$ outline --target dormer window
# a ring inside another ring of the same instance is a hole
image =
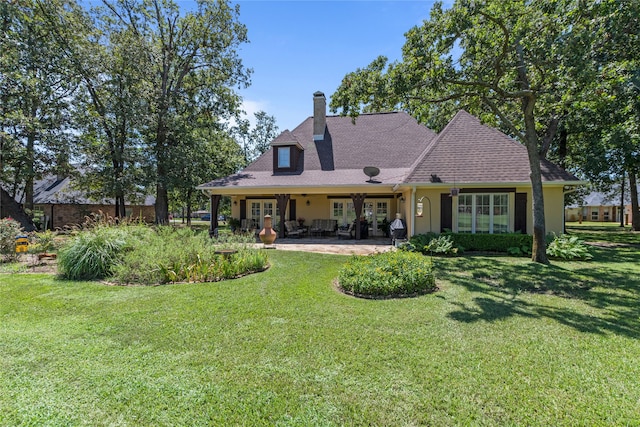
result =
[[[291,147],[287,146],[282,147],[277,147],[277,165],[278,169],[291,169]]]
[[[270,143],[273,150],[273,169],[274,173],[290,173],[296,171],[302,161],[301,157],[304,150],[296,137],[289,131],[286,130]]]

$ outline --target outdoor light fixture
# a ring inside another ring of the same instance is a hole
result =
[[[237,200],[234,200],[233,202],[234,206],[237,206]]]
[[[416,209],[416,217],[422,217],[423,215],[423,203],[421,202],[417,202]]]
[[[310,206],[310,200],[307,200],[306,203],[307,206]]]

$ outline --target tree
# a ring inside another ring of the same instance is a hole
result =
[[[254,113],[255,120],[255,124],[252,128],[249,119],[237,118],[236,125],[232,127],[231,131],[234,136],[244,155],[244,166],[246,166],[268,150],[270,142],[278,135],[278,128],[275,117],[269,115],[263,110]]]
[[[68,142],[72,137],[70,130],[70,102],[77,87],[77,82],[69,72],[69,64],[48,31],[45,23],[46,19],[34,0],[13,1],[0,3],[0,18],[2,22],[2,36],[0,40],[0,123],[0,144],[2,151],[2,169],[0,178],[5,184],[13,183],[11,194],[14,198],[19,187],[23,188],[24,208],[33,209],[34,181],[41,173],[52,170],[56,164],[64,162],[68,157]],[[49,3],[52,8],[60,9],[68,5],[67,1],[57,0]]]
[[[269,115],[264,111],[259,111],[254,114],[256,121],[254,128],[250,132],[250,138],[253,144],[254,153],[253,157],[254,159],[265,153],[269,148],[270,143],[278,134],[278,128],[275,117]]]
[[[523,2],[505,2],[497,0],[477,1],[457,0],[451,9],[443,10],[441,2],[434,5],[428,20],[407,32],[402,61],[387,65],[386,58],[379,58],[367,69],[346,75],[331,102],[332,110],[355,116],[366,106],[399,106],[411,112],[430,112],[419,106],[423,104],[441,104],[447,107],[467,105],[485,121],[489,119],[520,141],[527,148],[533,197],[533,262],[549,263],[546,255],[544,206],[540,162],[548,152],[564,112],[567,93],[571,93],[570,83],[561,72],[584,48],[571,32],[572,22],[581,18],[577,9],[572,8],[571,2],[542,0]],[[423,122],[429,120],[418,115]]]
[[[584,174],[601,187],[619,182],[628,176],[633,216],[633,229],[640,232],[640,211],[638,207],[637,178],[640,171],[640,35],[637,29],[640,25],[640,1],[608,1],[590,3],[582,12],[588,19],[581,22],[582,27],[576,28],[589,41],[590,49],[584,52],[580,68],[589,70],[589,74],[581,73],[576,80],[585,88],[575,108],[577,119],[570,122],[578,132],[570,145],[569,156],[570,162],[583,170]],[[590,78],[578,80],[586,75]]]
[[[181,119],[175,115],[179,105],[186,98],[198,103],[192,106],[206,112],[217,119],[227,119],[236,113],[240,104],[240,98],[231,88],[248,85],[250,71],[244,68],[235,49],[246,40],[246,28],[237,20],[239,11],[238,6],[232,8],[226,0],[197,0],[196,10],[181,13],[176,4],[169,0],[145,0],[138,2],[120,0],[113,3],[103,0],[113,14],[130,28],[139,39],[146,42],[146,59],[149,65],[148,76],[151,90],[146,99],[148,123],[144,133],[154,163],[156,180],[156,222],[165,224],[168,220],[168,193],[170,189],[174,152],[181,152],[182,139],[177,131]]]
[[[39,7],[48,18],[47,25],[72,65],[71,70],[82,82],[82,89],[77,96],[77,107],[73,112],[76,129],[79,133],[74,161],[81,166],[82,171],[77,178],[78,185],[88,196],[97,199],[114,198],[114,217],[124,217],[126,200],[132,203],[146,194],[145,187],[150,181],[144,167],[145,161],[142,131],[146,123],[146,104],[144,100],[149,90],[146,80],[146,46],[129,27],[111,16],[110,11],[100,7],[94,10],[94,20],[80,7],[68,7],[62,10],[53,8],[50,2],[39,1]]]

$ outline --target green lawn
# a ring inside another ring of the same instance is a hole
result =
[[[595,246],[592,262],[555,262],[550,266],[532,264],[525,258],[471,256],[434,259],[440,290],[433,294],[402,300],[359,300],[336,292],[332,285],[345,256],[277,251],[270,252],[272,268],[263,273],[220,283],[153,287],[109,287],[98,283],[61,281],[46,275],[0,274],[0,425],[248,425],[368,425],[387,426],[418,425],[640,425],[640,234],[614,231],[590,233],[617,244]]]

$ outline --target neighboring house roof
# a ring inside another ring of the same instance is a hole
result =
[[[435,182],[469,184],[496,183],[530,183],[528,155],[525,147],[498,130],[482,125],[478,119],[464,111],[459,111],[440,134],[436,134],[404,112],[361,114],[354,122],[351,117],[327,116],[324,140],[313,141],[313,117],[308,118],[292,131],[286,130],[271,142],[272,148],[239,173],[201,185],[198,189],[231,188],[255,189],[275,187],[316,187],[366,185],[368,178],[363,171],[364,166],[378,167],[381,173],[373,179],[379,184],[418,184]],[[273,148],[282,145],[296,145],[302,148],[301,160],[296,171],[274,173]],[[576,177],[544,159],[541,164],[543,182],[580,182]]]
[[[364,184],[369,178],[362,172],[365,166],[374,166],[380,169],[380,174],[375,177],[376,182],[393,185],[402,182],[409,172],[411,165],[436,135],[405,112],[362,114],[353,122],[352,118],[340,116],[326,116],[325,140],[313,141],[313,117],[308,118],[292,131],[286,130],[273,141],[272,146],[287,143],[298,143],[303,149],[303,159],[296,172],[273,174],[273,147],[239,173],[203,185],[198,188],[225,187],[248,187],[358,185]],[[295,181],[291,179],[291,175],[296,175]]]
[[[569,208],[576,208],[584,206],[620,206],[620,185],[614,185],[611,191],[606,193],[602,192],[594,191],[586,195],[582,199],[582,203],[578,204],[577,202],[566,207]],[[629,188],[625,186],[624,204],[627,205],[631,203]],[[638,187],[638,191],[640,194],[640,184]]]
[[[436,175],[442,182],[455,183],[471,183],[530,182],[530,168],[526,147],[496,129],[483,125],[480,120],[465,111],[460,110],[432,143],[429,148],[417,162],[407,179],[407,183],[423,183],[432,182],[432,175]],[[579,181],[576,177],[548,161],[542,159],[541,164],[542,181]]]
[[[54,175],[48,175],[34,183],[34,204],[105,204],[107,205],[114,204],[114,200],[109,198],[104,198],[99,200],[88,198],[84,192],[73,188],[73,180],[69,177],[60,178]],[[143,203],[133,202],[132,204],[140,204],[148,206],[155,204],[155,197],[140,195],[140,199],[144,198]],[[22,196],[16,198],[20,201]],[[131,204],[127,201],[126,204]]]

